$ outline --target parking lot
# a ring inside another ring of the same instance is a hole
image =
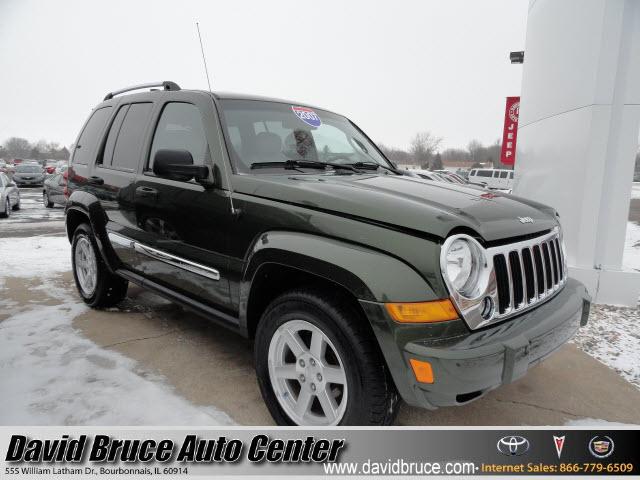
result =
[[[76,294],[70,267],[69,246],[64,233],[64,210],[60,207],[46,209],[41,200],[41,189],[21,190],[22,209],[0,223],[0,381],[3,386],[3,407],[0,411],[0,424],[160,424],[209,425],[233,423],[253,425],[273,424],[258,390],[253,368],[251,347],[247,341],[138,287],[130,286],[128,297],[119,307],[103,311],[88,310]],[[640,382],[635,364],[640,338],[637,334],[638,310],[606,307],[595,307],[591,324],[577,340],[534,368],[523,379],[492,392],[470,405],[431,412],[403,406],[396,423],[403,425],[560,425],[567,424],[638,423],[640,419]],[[630,218],[634,220],[640,209],[640,199],[635,199]],[[625,337],[626,326],[636,332],[634,337]],[[609,328],[616,323],[620,331]]]

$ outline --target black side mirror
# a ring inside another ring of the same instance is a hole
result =
[[[193,159],[191,153],[185,150],[172,150],[165,149],[157,151],[154,157],[153,168],[154,174],[158,176],[183,181],[188,181],[192,179],[199,183],[207,183],[209,178],[209,167],[202,165],[193,165]]]

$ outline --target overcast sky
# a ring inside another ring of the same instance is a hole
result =
[[[159,80],[173,80],[184,88],[207,88],[194,21],[199,20],[214,90],[254,93],[311,103],[349,116],[376,141],[392,146],[407,147],[414,132],[428,130],[444,138],[444,147],[465,146],[473,137],[490,144],[501,135],[505,97],[520,94],[521,66],[509,64],[508,51],[524,49],[528,0],[353,1],[316,0],[222,1],[58,1],[0,0],[0,143],[14,135],[34,140],[44,139],[70,145],[91,109],[111,90],[133,84]]]

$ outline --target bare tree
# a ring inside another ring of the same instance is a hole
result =
[[[17,137],[12,137],[5,141],[4,145],[4,149],[8,157],[17,158],[27,158],[31,152],[32,146],[28,140],[23,138]]]
[[[484,148],[481,142],[473,138],[468,144],[467,149],[471,158],[471,161],[475,162],[479,162],[485,159],[480,157]]]
[[[410,152],[416,164],[421,165],[429,164],[433,156],[438,149],[442,141],[442,137],[438,137],[427,131],[416,133],[411,142]]]

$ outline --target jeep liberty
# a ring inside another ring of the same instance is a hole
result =
[[[393,422],[401,400],[426,409],[464,404],[525,375],[528,369],[564,344],[588,318],[590,300],[583,285],[569,277],[558,214],[551,208],[523,198],[403,175],[353,122],[341,115],[300,103],[250,96],[181,89],[171,81],[137,86],[110,93],[92,112],[81,131],[71,154],[67,188],[66,229],[71,244],[74,279],[83,301],[94,308],[112,307],[125,297],[129,281],[148,289],[252,340],[259,388],[276,423],[283,425],[385,425]]]

